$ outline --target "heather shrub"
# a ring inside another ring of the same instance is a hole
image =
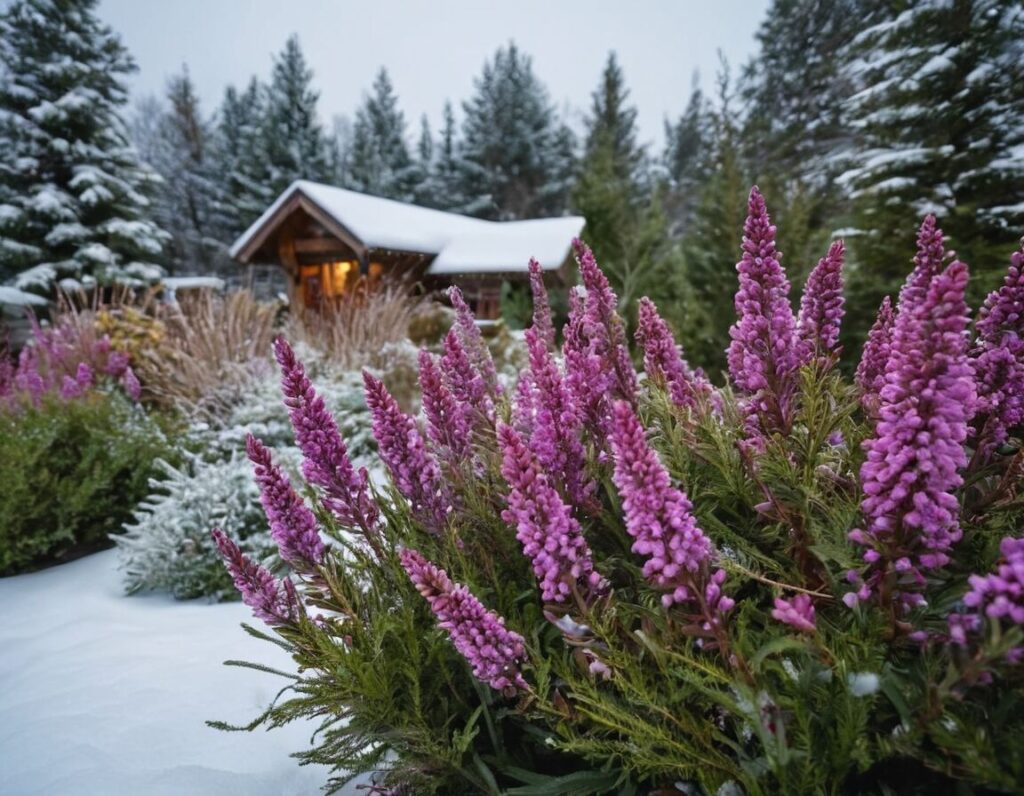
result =
[[[18,412],[0,411],[0,483],[0,574],[7,575],[107,546],[109,534],[117,531],[130,516],[132,508],[147,492],[149,477],[155,472],[154,461],[175,455],[161,428],[138,407],[116,393],[92,392],[74,400],[62,400],[57,396],[42,397],[37,405],[23,406]]]
[[[573,291],[559,351],[539,267],[531,268],[534,317],[524,336],[529,359],[515,384],[502,384],[487,346],[457,290],[452,294],[457,317],[440,354],[420,352],[421,419],[406,413],[378,377],[363,374],[374,436],[389,478],[379,485],[353,463],[338,427],[288,343],[275,344],[284,398],[303,460],[301,492],[258,439],[247,443],[273,538],[289,571],[280,577],[254,561],[219,530],[213,536],[238,591],[271,633],[247,629],[288,649],[298,669],[276,701],[248,729],[314,716],[323,723],[302,761],[332,765],[335,789],[356,773],[373,772],[378,793],[688,793],[693,794],[1018,792],[1024,773],[1024,562],[1021,429],[1024,410],[1024,250],[1013,254],[1004,285],[972,317],[965,302],[968,268],[951,260],[933,217],[923,222],[915,265],[902,291],[882,307],[851,382],[841,373],[844,245],[835,242],[809,276],[796,312],[764,200],[754,189],[744,230],[726,384],[716,385],[688,364],[654,304],[639,302],[634,361],[612,289],[586,246],[576,246],[583,291]]]

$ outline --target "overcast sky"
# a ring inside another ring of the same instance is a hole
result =
[[[119,33],[140,67],[132,82],[135,94],[162,93],[167,77],[187,63],[207,113],[217,106],[227,84],[245,84],[251,75],[269,76],[272,55],[279,52],[290,33],[297,33],[320,92],[320,112],[326,122],[337,114],[352,114],[382,64],[388,68],[413,136],[425,112],[436,130],[444,100],[451,98],[456,105],[471,94],[474,78],[498,46],[513,40],[533,58],[535,70],[560,108],[571,107],[577,128],[609,50],[617,51],[637,108],[642,138],[662,144],[664,118],[678,116],[690,95],[692,74],[699,69],[704,90],[712,88],[720,49],[737,70],[755,51],[754,36],[769,0],[509,0],[500,3],[465,0],[173,0],[158,2],[134,0],[100,0],[99,15]]]

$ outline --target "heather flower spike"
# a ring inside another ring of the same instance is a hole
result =
[[[958,471],[967,464],[963,446],[976,400],[973,374],[967,356],[965,332],[969,318],[964,296],[968,278],[967,266],[957,261],[933,279],[919,304],[905,304],[897,316],[875,435],[864,444],[867,456],[860,473],[865,496],[861,506],[866,526],[850,533],[851,540],[867,548],[863,557],[873,571],[858,592],[858,599],[876,582],[885,577],[893,581],[887,591],[914,592],[924,584],[920,570],[943,567],[949,560],[948,552],[960,538],[959,503],[953,491],[963,483]]]
[[[951,634],[954,641],[962,645],[968,642],[968,633],[976,633],[982,628],[986,619],[1018,626],[1024,625],[1024,540],[1007,537],[1001,541],[1000,549],[1003,559],[998,565],[995,572],[984,576],[972,575],[969,579],[970,589],[962,599],[968,611],[962,614],[954,614],[949,617]]]
[[[533,327],[550,351],[554,350],[556,338],[551,309],[549,300],[543,277],[543,268],[535,258],[531,258],[529,262],[529,275],[533,306]]]
[[[440,365],[446,383],[461,412],[472,422],[480,419],[482,425],[492,426],[494,409],[488,384],[472,361],[464,343],[464,339],[454,328],[446,334],[443,345],[444,350]]]
[[[458,287],[453,286],[448,289],[448,295],[456,312],[456,322],[455,329],[476,371],[484,380],[490,391],[499,392],[496,371],[489,349],[476,322],[475,318]]]
[[[314,388],[288,342],[279,336],[274,343],[274,352],[282,373],[282,390],[297,443],[304,457],[302,467],[304,478],[324,491],[323,504],[343,526],[360,529],[371,537],[379,517],[379,511],[370,494],[368,473],[363,467],[357,472],[353,466],[335,420]]]
[[[689,500],[683,492],[671,486],[668,473],[646,441],[644,430],[628,403],[620,401],[613,405],[611,439],[614,462],[613,480],[622,498],[627,532],[635,539],[632,551],[646,559],[643,568],[644,577],[655,586],[668,592],[662,597],[665,607],[695,599],[692,589],[703,566],[710,561],[712,554],[711,543],[698,526]]]
[[[572,508],[565,503],[520,436],[512,427],[502,423],[497,428],[498,442],[502,452],[502,474],[509,485],[508,508],[502,512],[502,518],[517,529],[517,537],[522,544],[524,554],[530,559],[545,602],[564,602],[571,597],[574,587],[582,587],[584,593],[602,589],[602,578],[594,570],[591,552],[579,524],[572,515]]]
[[[449,452],[454,460],[458,461],[470,457],[472,449],[472,421],[467,415],[466,406],[458,403],[444,382],[442,374],[433,356],[427,350],[420,350],[419,355],[419,380],[421,388],[423,410],[427,420],[427,432],[432,442]]]
[[[828,357],[837,351],[841,322],[844,312],[843,279],[842,272],[844,261],[844,245],[841,240],[833,243],[828,252],[811,272],[805,285],[797,323],[797,332],[802,348],[801,354],[802,364],[809,364],[816,357]]]
[[[452,582],[445,571],[427,560],[415,550],[407,548],[400,551],[401,563],[418,591],[427,601],[436,617],[440,628],[446,631],[456,649],[469,663],[476,678],[508,696],[513,696],[519,691],[526,691],[529,687],[522,675],[521,667],[526,658],[525,644],[522,636],[506,628],[503,618],[486,609],[466,587]]]
[[[930,283],[942,270],[945,257],[944,238],[942,231],[938,228],[935,216],[929,214],[922,223],[917,236],[917,252],[914,258],[914,268],[899,293],[896,313],[902,312],[904,306],[917,306],[925,299]]]
[[[709,395],[712,390],[710,383],[702,376],[692,371],[682,355],[667,324],[660,316],[654,303],[646,296],[639,301],[639,315],[636,339],[644,352],[644,369],[649,379],[655,383],[667,388],[673,403],[682,408],[695,408],[700,397]]]
[[[776,620],[789,625],[802,632],[811,633],[815,632],[816,627],[815,620],[815,609],[810,596],[804,593],[799,593],[790,600],[779,597],[774,599],[774,607],[770,614]]]
[[[307,573],[323,562],[324,546],[320,538],[315,517],[295,491],[285,473],[273,463],[270,452],[260,440],[249,433],[246,442],[247,455],[254,466],[255,478],[260,490],[260,501],[270,525],[271,535],[278,546],[281,557],[299,572]]]
[[[439,532],[445,527],[450,503],[437,463],[427,450],[414,418],[404,413],[379,379],[364,371],[363,375],[367,405],[371,412],[373,433],[377,442],[381,459],[391,474],[398,491],[411,503],[413,514],[433,532]]]
[[[294,587],[289,580],[278,580],[266,569],[247,558],[238,546],[219,529],[214,529],[211,533],[227,568],[244,603],[253,610],[255,616],[269,625],[273,626],[296,623],[299,615],[300,607]]]
[[[861,401],[867,410],[877,403],[880,392],[885,383],[886,369],[890,356],[895,315],[890,297],[886,296],[881,303],[874,323],[869,332],[855,375],[855,381],[861,392]]]

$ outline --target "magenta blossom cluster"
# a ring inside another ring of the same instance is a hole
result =
[[[958,471],[967,464],[963,446],[976,400],[973,373],[967,355],[966,331],[968,314],[964,296],[968,279],[967,266],[957,261],[933,279],[918,304],[908,303],[921,294],[904,292],[908,302],[899,311],[895,325],[886,381],[880,395],[879,419],[874,436],[865,442],[867,457],[861,469],[861,482],[865,496],[861,506],[866,525],[850,533],[851,540],[867,548],[863,558],[876,571],[875,581],[889,572],[897,581],[888,590],[908,594],[924,584],[922,571],[947,565],[951,546],[960,539],[959,506],[954,490],[963,482]],[[871,579],[846,597],[848,603],[870,594]]]
[[[611,444],[614,460],[613,480],[622,498],[627,532],[635,539],[632,551],[646,559],[643,568],[644,577],[658,588],[667,591],[662,600],[665,606],[697,599],[692,590],[700,581],[700,573],[713,556],[711,543],[698,526],[692,511],[692,505],[685,494],[672,486],[667,472],[655,453],[649,446],[642,426],[628,403],[619,401],[614,404],[612,413]]]
[[[469,358],[476,373],[481,376],[491,392],[496,395],[500,392],[494,362],[471,309],[470,309],[458,287],[452,286],[448,291],[449,298],[456,311],[455,330]]]
[[[549,299],[543,278],[543,268],[536,259],[531,258],[528,265],[533,308],[532,324],[536,332],[549,350],[555,350],[556,336]]]
[[[244,603],[251,608],[256,617],[271,626],[296,623],[301,610],[299,601],[291,581],[277,579],[266,569],[247,558],[236,543],[228,537],[219,529],[213,529],[212,534],[227,569]]]
[[[247,455],[254,466],[255,478],[260,490],[260,501],[270,526],[271,535],[278,546],[281,557],[299,572],[309,572],[323,562],[324,546],[319,535],[316,518],[293,488],[287,476],[272,460],[271,453],[261,441],[249,433],[246,442]]]
[[[774,599],[774,607],[770,614],[776,620],[789,625],[802,632],[811,633],[815,632],[816,626],[815,608],[810,595],[803,593],[798,593],[790,600],[779,597]]]
[[[454,399],[459,406],[461,414],[474,425],[483,426],[493,425],[494,407],[492,397],[494,384],[487,379],[471,356],[464,342],[465,338],[457,327],[448,331],[443,344],[444,352],[439,363],[443,378]]]
[[[517,537],[523,546],[523,552],[531,561],[545,601],[563,603],[572,596],[574,588],[581,588],[583,592],[600,590],[603,580],[594,569],[591,552],[570,506],[565,503],[516,430],[503,423],[498,425],[497,438],[503,456],[501,471],[510,488],[502,518],[517,529]]]
[[[833,243],[825,257],[821,259],[809,275],[803,291],[796,329],[801,349],[801,363],[806,364],[818,357],[828,358],[837,352],[841,323],[844,313],[843,281],[844,245],[842,240]]]
[[[447,452],[449,460],[456,462],[468,459],[471,455],[473,426],[470,414],[472,408],[457,401],[445,382],[444,376],[435,359],[428,351],[422,349],[419,353],[419,377],[423,409],[427,422],[428,437],[436,445]]]
[[[667,389],[672,400],[678,407],[691,409],[696,408],[700,400],[712,393],[711,385],[701,372],[694,372],[684,358],[667,324],[659,314],[655,305],[648,297],[642,297],[639,303],[638,324],[635,336],[644,353],[644,368],[648,378],[657,384]]]
[[[943,232],[938,226],[934,215],[929,214],[922,223],[917,236],[917,249],[914,259],[914,268],[898,294],[897,313],[905,307],[920,306],[925,299],[932,280],[942,271],[946,255]]]
[[[438,533],[446,526],[450,503],[448,492],[443,483],[437,462],[428,451],[414,418],[403,412],[381,381],[365,371],[363,372],[366,400],[372,416],[372,430],[378,445],[380,458],[388,469],[399,492],[410,501],[413,513],[427,528]]]
[[[419,593],[426,599],[438,621],[438,626],[446,631],[456,649],[469,663],[476,678],[511,697],[518,691],[526,691],[529,687],[522,674],[521,667],[526,658],[525,644],[522,636],[506,628],[503,618],[486,609],[466,587],[452,582],[445,571],[430,562],[414,549],[406,548],[400,551],[401,563]]]
[[[380,514],[368,488],[369,477],[365,468],[355,471],[335,420],[316,391],[287,341],[280,337],[274,341],[274,352],[282,374],[282,391],[295,436],[296,442],[304,457],[302,468],[306,480],[323,490],[323,504],[343,526],[362,529],[364,533],[370,533],[377,523]]]
[[[999,622],[1005,621],[1018,626],[1024,625],[1024,539],[1005,537],[999,546],[1003,557],[995,572],[984,576],[972,575],[969,579],[970,589],[963,598],[967,613],[950,615],[950,629],[953,640],[960,644],[967,644],[968,634],[980,631],[986,618]]]
[[[1002,286],[988,295],[980,311],[976,325],[977,339],[973,360],[979,395],[979,434],[977,445],[980,457],[985,460],[989,459],[993,451],[1006,441],[1010,430],[1024,422],[1024,248],[1011,256],[1011,262]]]
[[[880,393],[885,384],[885,376],[891,350],[892,338],[895,316],[890,297],[886,296],[881,303],[876,318],[869,332],[855,375],[855,382],[861,393],[861,402],[865,409],[873,414],[876,409]]]

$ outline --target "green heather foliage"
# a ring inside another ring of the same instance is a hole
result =
[[[108,545],[107,535],[120,529],[139,500],[146,495],[156,458],[172,456],[172,450],[159,427],[137,406],[116,395],[95,392],[75,401],[46,400],[39,406],[16,413],[0,412],[0,558],[0,575],[9,575],[78,553]]]
[[[485,363],[469,372],[449,367],[480,352],[470,326],[457,323],[443,360],[422,359],[426,427],[392,407],[373,378],[366,381],[375,434],[393,481],[369,487],[381,515],[354,496],[367,486],[337,464],[345,453],[289,350],[278,350],[309,481],[306,508],[279,485],[263,493],[293,576],[281,582],[222,544],[236,587],[273,632],[245,629],[288,650],[296,666],[274,704],[246,730],[316,717],[322,724],[301,761],[333,766],[335,790],[360,772],[374,772],[375,793],[594,794],[909,794],[1019,792],[1024,776],[1024,669],[1021,665],[1024,566],[1017,546],[1024,513],[1019,426],[987,454],[968,437],[964,462],[940,490],[957,504],[961,534],[935,544],[950,560],[913,548],[886,570],[847,537],[857,527],[886,538],[860,484],[883,482],[877,465],[865,467],[864,441],[888,441],[890,456],[928,442],[917,433],[898,441],[897,402],[870,392],[846,379],[833,346],[841,310],[828,303],[809,349],[795,338],[812,328],[811,305],[788,319],[773,231],[755,190],[740,273],[745,312],[733,335],[748,357],[733,362],[732,385],[716,390],[677,359],[648,304],[638,312],[647,379],[633,384],[610,289],[585,249],[578,249],[587,298],[576,303],[565,333],[565,370],[555,358],[545,370],[543,323],[529,332],[531,388],[497,389]],[[933,290],[908,289],[901,302],[894,352],[916,333],[943,363],[909,400],[927,408],[928,391],[951,395],[971,379],[963,337],[952,325],[927,338],[931,316],[963,299],[963,268],[958,263],[931,277]],[[643,536],[685,534],[695,568],[676,573],[637,549]],[[533,511],[547,536],[547,563],[526,557],[523,517]],[[983,613],[982,577],[1002,567],[994,589],[1017,613]],[[902,348],[881,366],[894,386],[921,363]],[[583,416],[587,394],[606,408],[587,419],[549,413],[552,400],[570,401]],[[564,591],[542,601],[558,559],[587,565],[560,578]],[[949,400],[933,411],[952,428],[973,397],[960,406]],[[906,471],[935,484],[925,453]],[[604,350],[604,357],[580,357],[581,335]],[[523,454],[510,456],[512,427],[521,429]],[[743,390],[767,364],[768,387]],[[913,507],[936,523],[926,495]],[[639,438],[624,432],[634,414],[643,429]],[[1015,346],[1013,334],[976,345]],[[412,550],[469,590],[462,593]],[[574,437],[582,446],[544,447]],[[311,534],[310,504],[322,533]],[[456,454],[466,432],[473,449]],[[767,297],[751,313],[759,285]],[[760,333],[776,344],[757,348]]]

